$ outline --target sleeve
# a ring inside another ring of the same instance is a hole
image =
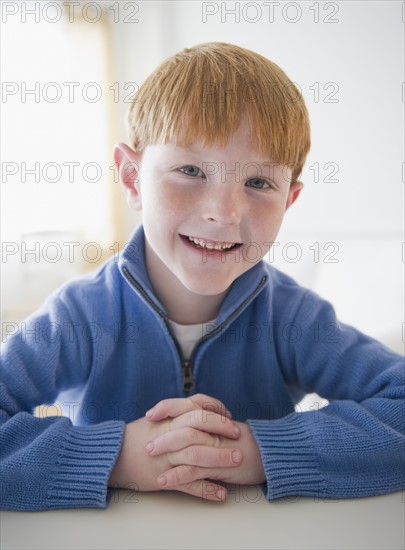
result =
[[[2,509],[29,511],[75,507],[105,507],[109,496],[108,479],[121,447],[125,423],[118,421],[111,421],[89,426],[74,426],[68,418],[59,416],[40,418],[33,415],[35,406],[54,402],[60,391],[84,384],[89,374],[92,350],[88,339],[78,339],[74,329],[84,321],[82,311],[66,300],[66,296],[58,295],[47,302],[43,310],[19,324],[11,323],[5,327],[0,367],[0,464],[1,480],[0,497]]]
[[[308,290],[294,319],[294,343],[278,347],[286,383],[301,388],[308,393],[314,392],[330,401],[327,406],[303,412],[297,411],[277,420],[248,420],[249,424],[259,447],[267,479],[265,490],[268,500],[290,496],[306,496],[335,499],[370,496],[402,490],[405,486],[405,380],[404,358],[350,326],[338,322],[331,305]],[[291,317],[288,322],[291,327]]]

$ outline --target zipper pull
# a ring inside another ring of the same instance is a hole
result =
[[[187,360],[183,360],[183,389],[186,394],[189,394],[194,388],[194,382],[192,376],[192,365],[191,361]]]

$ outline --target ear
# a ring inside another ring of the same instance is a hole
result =
[[[141,156],[126,145],[120,142],[119,144],[115,145],[113,155],[116,168],[118,172],[119,178],[124,190],[128,204],[133,210],[141,210],[141,198],[139,182],[139,176]]]
[[[301,181],[297,181],[295,182],[290,184],[290,188],[288,194],[285,211],[286,210],[295,202],[304,186],[304,185]]]

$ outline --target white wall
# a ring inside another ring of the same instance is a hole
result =
[[[299,200],[288,213],[279,236],[280,246],[274,250],[274,263],[333,302],[342,321],[353,324],[399,351],[403,351],[403,222],[403,65],[404,61],[402,3],[393,1],[293,2],[209,2],[179,1],[175,2],[139,2],[138,24],[113,24],[117,77],[122,83],[132,81],[139,83],[164,59],[180,49],[207,41],[228,41],[259,52],[279,64],[302,89],[310,113],[313,145],[302,178],[305,188]],[[296,242],[302,257],[295,264],[292,242]],[[122,121],[128,105],[120,104],[119,116]],[[128,234],[134,225],[134,218],[127,215]],[[339,180],[330,182],[327,177],[333,169],[337,170],[332,179]],[[122,123],[120,139],[126,140],[125,127]],[[315,166],[319,166],[319,181],[315,181]],[[318,246],[320,261],[315,261]]]
[[[398,350],[403,350],[403,261],[404,221],[403,108],[404,94],[403,3],[396,1],[284,2],[204,2],[181,1],[98,2],[110,19],[112,34],[111,56],[112,76],[119,85],[121,98],[111,106],[116,124],[114,139],[124,142],[127,138],[124,120],[130,103],[123,100],[164,59],[182,48],[206,41],[228,41],[257,51],[279,64],[302,89],[310,113],[313,145],[302,178],[306,188],[287,215],[274,250],[274,264],[333,302],[341,320],[353,324]],[[88,138],[89,128],[95,126],[91,119],[77,129],[77,112],[73,110],[74,130],[71,137],[59,130],[54,133],[62,141],[60,151],[64,154],[64,143]],[[129,209],[125,209],[124,227],[128,237],[139,220]],[[3,221],[14,218],[19,227],[18,213],[3,205]],[[14,279],[2,295],[20,294]],[[24,50],[31,51],[32,45],[25,32]],[[56,67],[50,67],[50,80],[56,79]],[[20,150],[23,159],[28,155],[29,144]],[[331,169],[335,169],[334,182],[327,179]],[[40,59],[30,62],[35,76],[35,63],[42,63]],[[48,278],[44,283],[52,290],[52,281]],[[319,167],[319,182],[315,177],[315,167]],[[82,81],[92,80],[87,72]],[[301,256],[294,262],[297,250]],[[27,130],[21,134],[27,140]],[[88,156],[88,146],[82,148]],[[39,211],[33,207],[33,217]]]

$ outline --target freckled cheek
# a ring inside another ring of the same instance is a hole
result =
[[[179,192],[171,186],[163,186],[148,197],[149,215],[153,217],[154,223],[163,226],[168,230],[172,229],[174,230],[192,213],[194,208],[193,204],[194,202],[191,194]]]
[[[283,219],[283,212],[281,208],[277,208],[272,205],[265,205],[265,207],[255,211],[254,215],[251,218],[253,225],[253,231],[255,234],[257,240],[264,240],[262,241],[271,240],[277,234]]]
[[[166,210],[169,208],[171,200],[173,203],[170,192],[165,187],[165,186],[157,182],[148,182],[148,187],[144,187],[142,192],[143,204],[144,208],[148,207],[150,211],[151,210]]]
[[[199,194],[190,189],[188,190],[180,186],[167,186],[161,194],[161,200],[167,210],[174,212],[185,213],[193,211],[198,201]]]

